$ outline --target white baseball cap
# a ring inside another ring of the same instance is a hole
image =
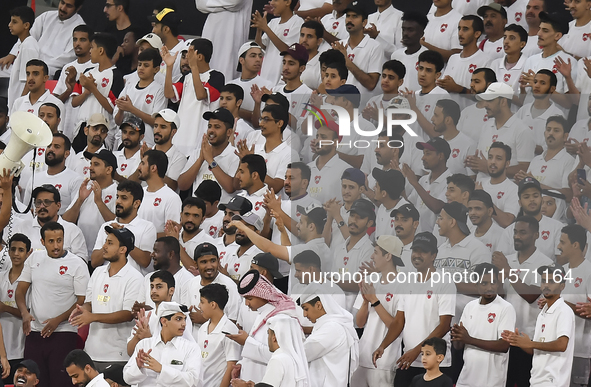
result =
[[[180,119],[177,113],[170,109],[166,108],[166,109],[161,110],[158,112],[153,114],[152,117],[156,118],[157,117],[161,117],[166,121],[170,123],[174,123],[177,129],[180,128],[180,123],[181,125]]]
[[[161,38],[157,35],[153,33],[149,33],[144,36],[136,41],[136,45],[140,45],[144,41],[149,43],[152,47],[158,49],[158,50],[162,49],[163,45]]]
[[[251,41],[252,42],[247,42],[245,43],[239,48],[238,53],[238,58],[237,71],[240,72],[242,71],[242,67],[239,61],[240,57],[250,49],[253,48],[257,48],[261,50],[264,56],[266,54],[265,53],[264,49],[255,42]]]
[[[402,253],[404,245],[402,241],[396,236],[390,235],[382,235],[377,238],[376,243],[381,248],[389,253],[393,255],[393,262],[398,266],[405,266],[401,258]]]
[[[494,82],[489,85],[485,92],[481,93],[475,95],[477,100],[482,101],[489,101],[493,100],[497,98],[505,98],[510,100],[513,98],[514,92],[512,87],[505,83],[499,82]]]

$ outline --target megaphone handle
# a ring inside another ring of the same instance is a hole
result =
[[[27,213],[31,210],[33,199],[32,194],[29,199],[29,203],[27,205],[26,209],[22,212],[17,208],[16,201],[16,196],[13,192],[12,199],[12,208],[16,213],[23,214]],[[36,169],[36,164],[37,148],[34,148],[33,151],[32,167],[31,182],[31,192],[33,192],[35,182],[34,178]],[[21,165],[14,173],[15,176],[19,176],[24,166],[21,161]]]

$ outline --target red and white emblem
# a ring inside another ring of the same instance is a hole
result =
[[[27,112],[32,113],[34,113],[34,109],[28,109]]]
[[[104,203],[107,204],[112,200],[112,195],[107,195],[104,200]]]
[[[89,167],[86,167],[86,165],[83,169],[83,175],[87,175],[89,171]]]
[[[56,184],[55,187],[56,189],[60,190],[62,187],[62,185],[60,184]]]
[[[500,199],[504,196],[504,192],[500,191],[497,193],[497,198]]]
[[[452,154],[451,154],[453,158],[457,158],[459,156],[460,150],[458,149],[453,149]]]
[[[317,175],[317,176],[314,177],[314,180],[316,184],[319,184],[320,181],[322,176]]]
[[[145,100],[146,104],[150,104],[152,103],[154,99],[154,95],[147,94]]]
[[[109,284],[105,284],[103,288],[104,293],[107,293],[109,286]]]
[[[348,263],[349,259],[349,257],[344,257],[343,260],[345,267]]]
[[[104,88],[108,86],[109,82],[109,79],[107,78],[103,78],[101,82],[101,86]]]
[[[515,15],[515,19],[518,23],[521,20],[523,15],[522,12],[516,12]]]
[[[492,140],[492,142],[496,142],[498,138],[498,135],[493,135]]]
[[[254,207],[255,211],[258,211],[261,207],[263,204],[263,202],[262,201],[258,201],[256,202]]]
[[[156,207],[159,206],[162,200],[161,198],[155,198],[153,205]]]
[[[415,70],[418,70],[419,66],[419,62],[417,61],[415,65]]]
[[[284,29],[283,33],[283,37],[284,35],[285,37],[288,36],[289,32],[289,29]]]
[[[432,105],[425,105],[425,109],[424,107],[425,112],[428,112],[430,110],[431,106]]]
[[[544,173],[547,168],[547,166],[545,165],[541,167],[541,173]]]
[[[213,237],[215,234],[216,236],[217,230],[218,228],[212,225],[213,226],[210,226],[208,234]]]
[[[486,113],[483,117],[483,122],[489,121],[488,120],[488,116]]]
[[[59,270],[59,274],[62,275],[63,275],[67,272],[68,268],[67,266],[60,266]]]
[[[239,270],[240,264],[241,263],[235,263],[234,266],[234,270],[237,272]]]
[[[390,302],[392,300],[393,296],[393,294],[391,293],[387,293],[385,298],[387,302]]]
[[[122,164],[120,167],[120,171],[122,171],[122,172],[126,170],[124,169],[126,169],[128,165],[126,164]]]
[[[500,46],[496,48],[496,52],[500,52],[502,48],[501,46]]]
[[[510,78],[511,78],[511,74],[508,73],[503,75],[505,76],[503,77],[504,81],[505,82],[509,82]]]
[[[42,156],[44,154],[45,150],[45,148],[38,148],[37,152],[38,156]]]
[[[581,286],[582,282],[582,278],[578,277],[575,279],[574,286],[575,287],[577,288]]]
[[[448,26],[448,24],[442,24],[440,27],[440,32],[443,32],[441,33],[445,32]]]
[[[395,222],[394,218],[391,218],[390,227],[393,228],[394,228]]]
[[[475,70],[477,69],[477,65],[473,64],[470,64],[469,67],[468,71],[472,74],[474,71]]]
[[[542,332],[544,332],[545,328],[545,324],[542,324],[541,329]]]
[[[487,319],[487,320],[489,323],[493,323],[495,319],[496,315],[495,313],[489,313]]]
[[[558,72],[557,66],[555,63],[552,68],[552,72],[555,74],[559,73]]]
[[[546,230],[547,231],[543,231],[541,232],[542,238],[542,239],[546,240],[548,239],[550,235],[550,231]]]
[[[205,340],[204,343],[203,347],[204,349],[207,348],[208,344],[208,340]]]
[[[433,298],[432,297],[433,292],[430,290],[428,290],[427,293],[427,298],[429,299]]]
[[[223,259],[226,253],[226,251],[222,251],[224,252],[220,252],[219,257],[220,260]]]
[[[14,291],[13,289],[8,289],[7,292],[8,297],[11,298],[13,297]]]
[[[354,60],[355,56],[355,54],[348,54],[348,59],[352,61]]]
[[[339,23],[340,22],[336,21],[332,24],[332,28],[335,29],[337,29],[339,25]]]
[[[591,37],[591,33],[584,33],[582,36],[582,40],[585,41],[589,40]]]
[[[492,244],[491,243],[487,243],[486,246],[487,247],[492,250]]]

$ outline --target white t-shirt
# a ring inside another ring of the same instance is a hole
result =
[[[287,166],[292,161],[291,153],[291,149],[284,141],[282,143],[269,152],[265,152],[265,145],[255,145],[254,153],[263,157],[267,167],[267,176],[274,178],[284,179],[286,174]]]
[[[126,158],[123,148],[121,150],[113,152],[117,159],[118,168],[117,169],[117,173],[123,177],[127,178],[135,172],[141,161],[140,155],[141,155],[140,149],[137,150],[136,153],[129,158]]]
[[[382,66],[385,60],[384,50],[380,43],[370,38],[369,35],[365,35],[363,39],[357,46],[353,48],[349,46],[349,39],[340,40],[340,43],[347,47],[347,56],[360,70],[367,74],[375,73],[376,74],[381,74]],[[378,83],[373,90],[367,89],[350,71],[346,83],[356,86],[359,90],[361,94],[361,106],[364,106],[368,99],[379,93],[380,89]]]
[[[302,73],[300,79],[309,89],[316,90],[322,81],[321,67],[320,65],[319,58],[322,52],[318,52],[313,58],[308,60],[305,70]]]
[[[480,236],[475,236],[476,226],[471,226],[471,231],[475,238],[482,242],[490,251],[490,253],[497,251],[499,251],[506,255],[511,254],[511,248],[508,247],[513,244],[513,241],[509,239],[504,232],[504,229],[502,228],[493,220],[489,229],[484,235]]]
[[[39,58],[40,52],[40,48],[37,41],[34,37],[29,36],[18,44],[18,50],[16,54],[16,57],[11,67],[10,78],[8,90],[8,104],[9,112],[12,112],[12,106],[18,97],[20,98],[26,83],[26,65],[28,61]]]
[[[227,315],[223,315],[221,319],[211,333],[208,333],[210,320],[203,324],[199,330],[197,342],[200,348],[201,354],[201,375],[200,379],[203,386],[220,386],[227,367],[227,362],[234,361],[238,361],[240,357],[241,346],[234,341],[228,338],[224,332],[232,334],[238,334],[238,329],[234,323],[228,319]]]
[[[110,277],[109,272],[110,264],[98,267],[94,271],[88,284],[85,302],[91,303],[92,313],[102,314],[123,311],[131,311],[134,303],[137,299],[143,278],[140,273],[128,263],[114,275]],[[110,362],[115,361],[125,361],[129,359],[127,352],[127,337],[134,324],[132,321],[113,324],[108,324],[97,322],[91,322],[88,337],[85,344],[85,350],[93,360]]]
[[[507,16],[507,25],[513,24],[517,24],[523,27],[527,31],[529,31],[529,27],[526,20],[526,8],[529,0],[516,0],[515,2],[506,8]]]
[[[547,145],[545,139],[545,135],[546,123],[549,117],[558,115],[564,117],[562,110],[557,105],[553,103],[540,115],[534,118],[532,115],[533,103],[529,103],[522,106],[515,115],[526,125],[531,129],[534,137],[534,140],[537,146],[541,146],[543,149],[547,149]]]
[[[502,182],[497,184],[490,184],[490,177],[481,180],[483,190],[490,194],[494,205],[504,212],[506,212],[517,216],[520,208],[518,193],[518,186],[511,180],[507,178]]]
[[[459,43],[458,32],[458,24],[463,15],[453,9],[446,14],[441,16],[435,16],[435,13],[427,15],[429,22],[424,31],[424,37],[426,42],[445,50],[460,49],[462,48]]]
[[[20,97],[15,100],[12,107],[11,112],[21,111],[25,111],[33,114],[37,117],[39,109],[43,104],[48,103],[52,103],[58,106],[60,115],[65,113],[65,108],[63,102],[56,97],[47,89],[46,89],[43,95],[33,104],[31,103],[30,96],[30,92],[25,95]],[[61,122],[58,129],[62,128]]]
[[[423,94],[420,89],[415,92],[416,100],[416,104],[417,108],[425,118],[427,121],[431,122],[431,119],[438,100],[446,98],[451,98],[450,94],[445,90],[437,85],[436,87],[426,94]],[[423,138],[428,138],[418,121],[410,125],[419,136]],[[405,149],[406,152],[406,146]]]
[[[540,155],[534,157],[529,166],[527,172],[532,174],[540,183],[556,189],[568,188],[568,176],[576,167],[576,160],[564,148],[551,159],[546,161],[547,150]]]
[[[348,33],[346,29],[346,15],[344,12],[338,19],[336,16],[336,10],[322,17],[321,21],[326,31],[340,40],[348,38]]]
[[[588,302],[587,297],[591,296],[591,261],[585,260],[578,266],[572,269],[568,263],[564,266],[565,272],[573,279],[565,281],[565,287],[561,294],[564,301],[574,304]],[[575,316],[575,341],[574,356],[578,357],[587,358],[591,358],[591,320]]]
[[[433,181],[430,181],[431,173],[420,178],[419,183],[429,194],[431,196],[444,202],[447,202],[445,195],[447,188],[447,177],[452,176],[451,170],[447,169],[440,176]],[[414,190],[408,194],[408,200],[414,204],[420,215],[419,222],[419,228],[417,232],[427,231],[431,232],[436,219],[436,214],[428,208],[416,191]]]
[[[180,222],[180,216],[182,204],[181,200],[177,193],[171,189],[165,184],[163,187],[154,192],[150,192],[147,188],[144,188],[144,197],[138,211],[138,217],[153,223],[157,232],[163,232],[165,224],[167,220],[172,220],[176,222]]]
[[[555,255],[559,257],[560,252],[557,248],[560,241],[561,231],[564,226],[564,224],[555,219],[543,215],[539,223],[539,236],[535,243],[538,250],[543,254],[553,259]],[[507,237],[512,238],[515,226],[514,222],[505,229]],[[513,244],[511,247],[512,252],[515,252]]]
[[[406,67],[406,72],[402,86],[398,89],[403,90],[407,89],[411,91],[415,91],[420,90],[420,86],[418,82],[418,58],[421,53],[428,50],[425,46],[421,46],[419,50],[413,54],[406,54],[407,47],[401,48],[393,52],[390,59],[399,61]]]
[[[236,281],[240,279],[244,274],[250,270],[251,260],[258,254],[263,252],[254,245],[253,245],[240,256],[238,256],[239,248],[228,252],[225,257],[224,261],[224,265],[228,264],[227,270],[229,275],[232,279]]]
[[[451,151],[451,153],[446,165],[452,174],[460,173],[470,176],[476,175],[471,168],[466,167],[464,163],[467,157],[475,154],[476,146],[476,142],[469,136],[461,132],[459,132],[454,138],[448,141]]]
[[[339,156],[335,154],[321,169],[318,169],[317,164],[318,160],[313,161],[307,165],[311,168],[311,177],[308,188],[308,191],[311,197],[322,203],[326,202],[330,199],[335,198],[339,201],[342,197],[341,190],[341,179],[343,172],[351,166],[339,158]]]
[[[22,326],[22,319],[16,317],[9,313],[5,312],[0,315],[0,325],[1,323],[5,348],[8,360],[19,359],[24,359],[24,351],[25,337]],[[18,284],[18,278],[12,284],[9,279],[10,268],[0,272],[0,302],[9,307],[18,308],[16,301],[16,291]],[[29,292],[27,292],[27,301],[29,298]],[[9,260],[8,255],[6,260]]]
[[[31,324],[31,330],[35,332],[41,332],[44,327],[46,320],[56,317],[68,310],[77,302],[77,296],[85,296],[89,278],[88,269],[84,260],[69,252],[59,258],[52,258],[48,256],[46,251],[35,251],[25,261],[23,270],[18,281],[30,283],[30,312],[34,318]],[[56,327],[55,332],[77,332],[77,327],[70,325],[68,321],[63,321]]]
[[[381,12],[377,11],[369,15],[367,25],[368,27],[374,24],[379,32],[378,36],[375,39],[383,48],[387,57],[391,56],[395,50],[402,47],[401,38],[402,40],[402,20],[403,12],[391,6]]]
[[[488,55],[492,59],[503,58],[505,54],[503,48],[503,43],[504,39],[502,37],[493,42],[493,41],[486,39],[481,43],[480,47],[482,51]]]
[[[488,116],[485,109],[476,107],[476,103],[468,106],[461,111],[460,119],[457,125],[457,129],[471,138],[477,144],[480,138],[481,133],[482,129],[482,124],[488,122]]]
[[[524,66],[529,56],[523,52],[515,65],[508,70],[505,61],[506,63],[506,56],[499,58],[494,59],[491,63],[490,67],[495,73],[498,81],[505,83],[511,86],[514,90],[514,94],[518,94],[520,91],[520,85],[519,81],[521,74],[525,71]]]
[[[580,57],[586,57],[591,55],[591,21],[582,26],[576,26],[576,20],[572,20],[569,24],[569,29],[568,33],[562,36],[558,43],[559,43],[563,50],[573,56]]]
[[[176,181],[179,177],[185,167],[187,160],[187,156],[180,152],[178,148],[173,144],[170,149],[165,153],[168,159],[168,167],[165,176],[171,179]]]
[[[72,202],[73,198],[77,195],[84,178],[78,173],[67,167],[61,172],[54,175],[49,175],[47,171],[43,171],[36,175],[34,185],[35,188],[45,184],[53,185],[60,192],[61,206],[59,211],[59,215],[63,215]],[[27,185],[24,197],[24,202],[28,203],[32,195],[31,186]]]
[[[270,39],[266,33],[262,35],[261,41],[265,49],[265,55],[260,73],[263,78],[269,81],[272,85],[276,85],[279,81],[281,77],[282,65],[282,58],[280,52]],[[288,46],[299,42],[299,37],[301,26],[304,22],[302,18],[294,14],[291,18],[284,23],[280,23],[281,18],[277,17],[268,22],[268,26],[277,37]],[[245,89],[245,94],[248,92]]]
[[[569,90],[563,75],[559,73],[554,62],[556,58],[561,57],[566,62],[571,61],[573,79],[576,79],[577,75],[577,61],[575,58],[563,51],[559,51],[546,57],[543,57],[543,53],[537,54],[529,57],[524,64],[524,72],[531,70],[537,73],[540,69],[546,69],[552,71],[558,77],[558,83],[555,91],[559,93],[564,93]]]
[[[478,49],[475,53],[468,57],[462,57],[461,53],[453,54],[449,59],[446,67],[441,77],[449,76],[459,85],[466,88],[470,87],[472,73],[477,69],[483,67],[487,67],[491,60],[491,57],[486,53]]]
[[[235,84],[243,88],[244,94],[244,99],[241,108],[250,112],[254,110],[255,103],[250,93],[253,85],[257,85],[261,89],[265,87],[270,90],[277,84],[264,78],[257,74],[254,78],[247,80],[243,80],[240,77],[233,80],[229,83]],[[299,35],[299,29],[298,32]]]

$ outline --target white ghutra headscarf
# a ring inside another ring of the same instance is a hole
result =
[[[279,347],[284,351],[289,354],[295,363],[295,370],[294,370],[297,387],[308,387],[310,384],[310,379],[308,363],[304,348],[304,341],[305,337],[299,321],[295,318],[284,314],[277,314],[267,320],[267,325],[275,334]]]

